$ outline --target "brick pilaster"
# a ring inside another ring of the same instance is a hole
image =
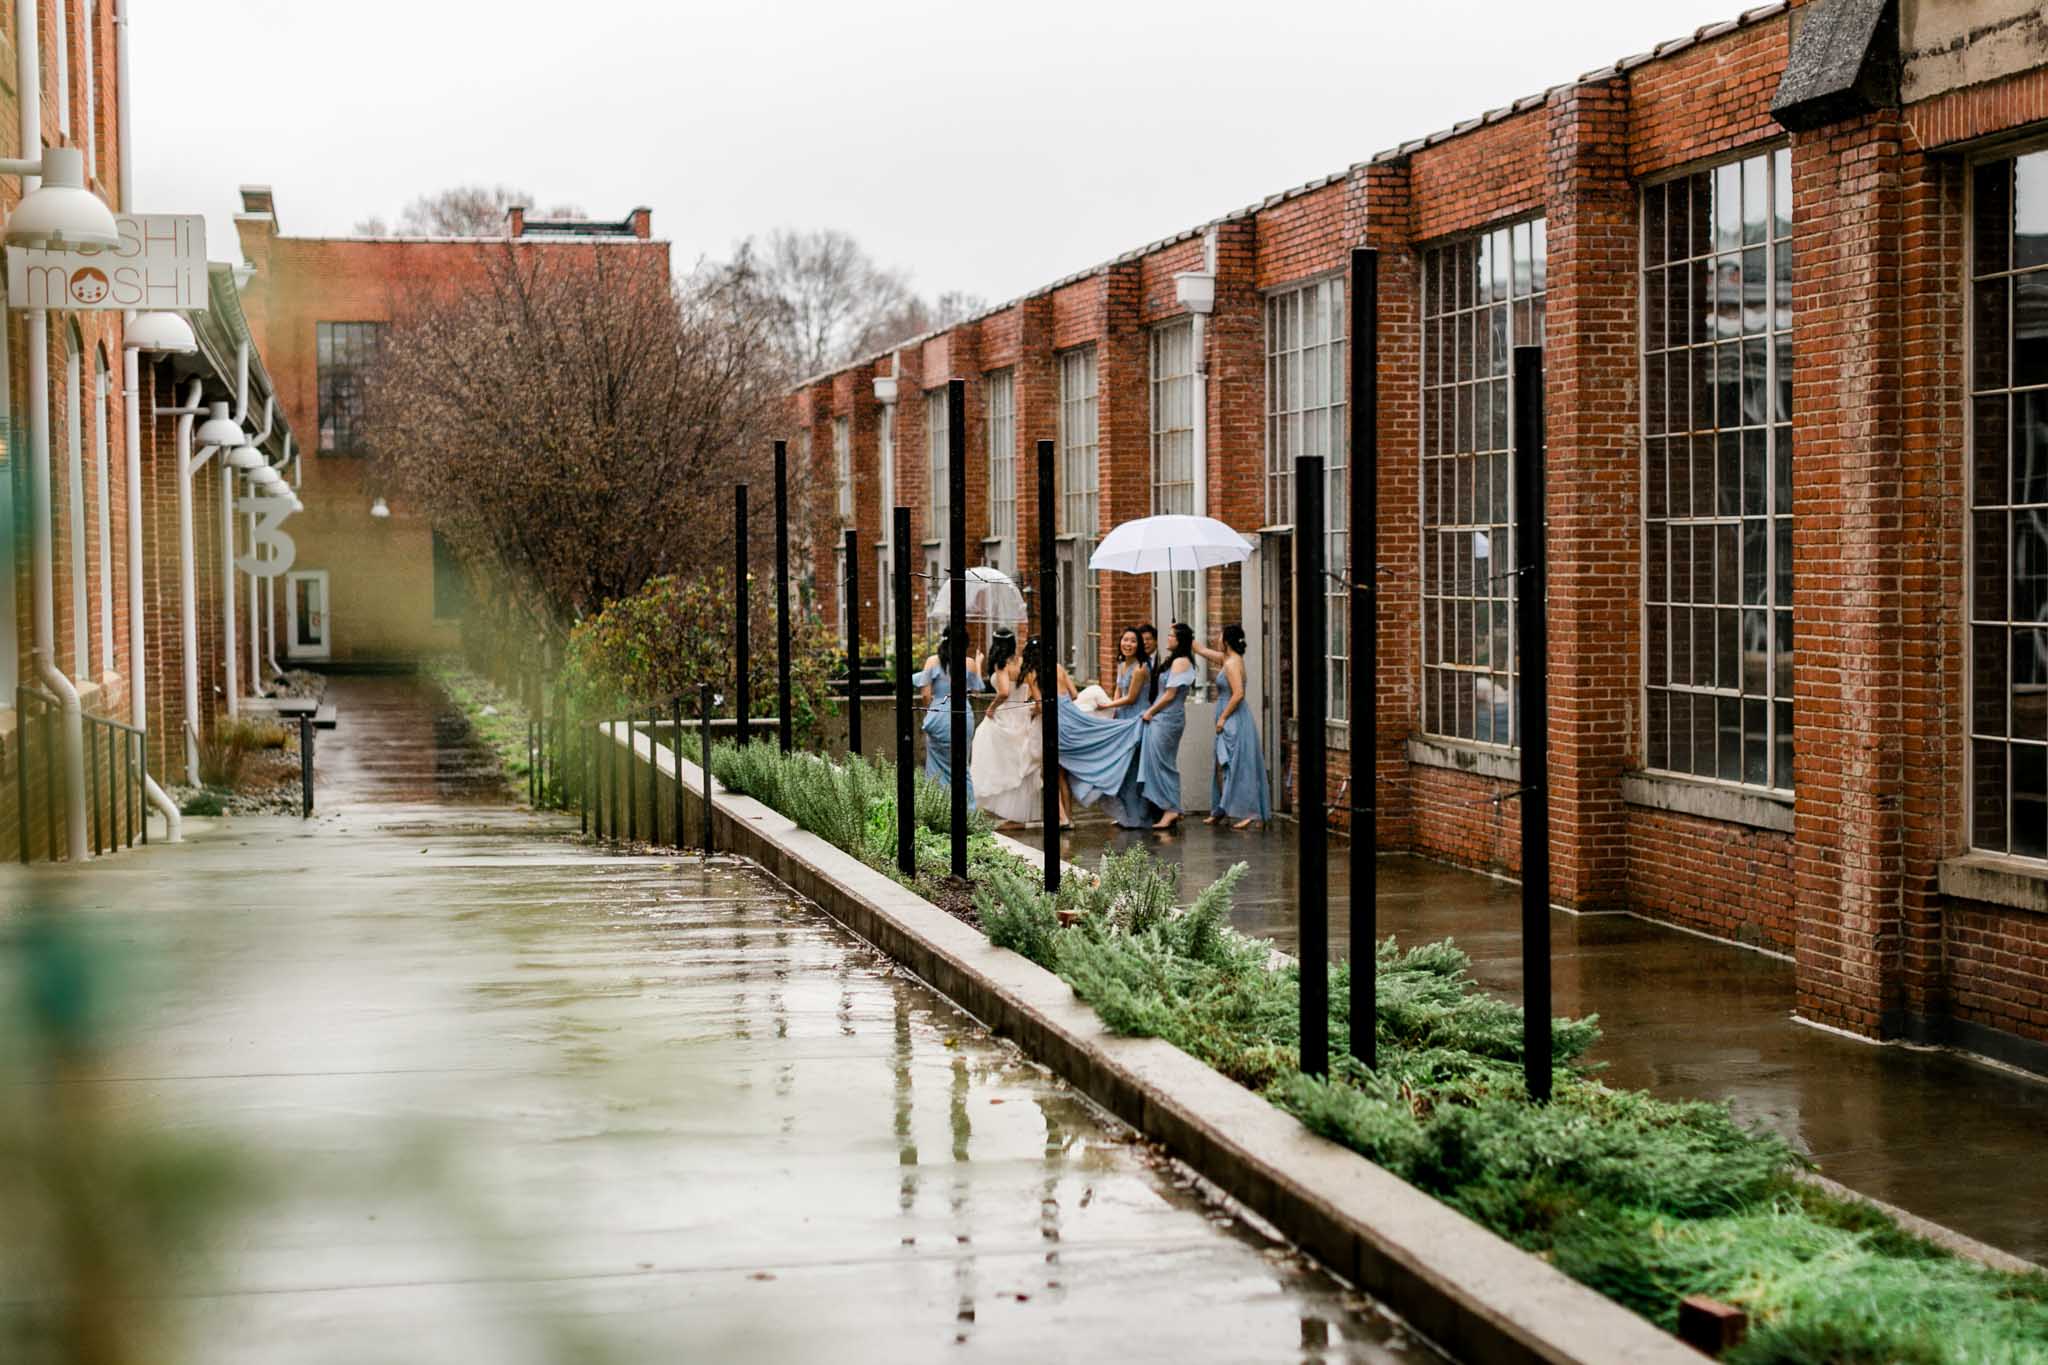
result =
[[[1793,465],[1796,810],[1795,835],[1797,1003],[1803,1016],[1874,1036],[1897,1004],[1903,862],[1902,539],[1899,196],[1900,124],[1891,116],[1872,116],[1794,138],[1794,456]]]
[[[1628,178],[1628,90],[1625,78],[1573,85],[1552,95],[1547,110],[1547,311],[1545,360],[1551,710],[1550,805],[1553,839],[1553,894],[1560,903],[1586,908],[1621,902],[1626,846],[1619,781],[1629,747],[1638,688],[1639,532],[1639,334],[1635,284],[1638,261],[1638,197]]]

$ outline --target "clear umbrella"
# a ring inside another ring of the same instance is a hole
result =
[[[966,618],[969,623],[1000,626],[1017,625],[1027,622],[1028,612],[1021,590],[1008,575],[993,567],[981,566],[968,569],[965,574]],[[941,629],[950,621],[951,603],[951,578],[941,578],[928,605],[927,620],[934,629]]]

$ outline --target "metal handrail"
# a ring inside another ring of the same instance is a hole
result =
[[[88,817],[92,855],[148,842],[146,791],[148,780],[148,730],[89,712],[82,714]],[[31,683],[16,688],[17,735],[16,774],[17,853],[24,866],[32,860],[30,844],[29,771],[32,764],[32,739],[40,732],[44,774],[45,855],[49,861],[58,861],[58,789],[63,781],[52,725],[63,704],[53,694]],[[41,709],[32,715],[31,704]]]

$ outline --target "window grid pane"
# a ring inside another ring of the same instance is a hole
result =
[[[925,530],[925,544],[938,544],[941,571],[952,562],[945,542],[950,524],[950,487],[948,477],[949,410],[947,388],[941,387],[927,391],[927,470],[931,521]],[[927,592],[936,591],[938,583],[927,584]]]
[[[1978,849],[2030,858],[2048,858],[2048,149],[1975,166],[1971,186],[1971,514],[1968,527],[1970,600],[1969,685],[1971,844]]]
[[[1515,345],[1542,344],[1546,277],[1545,224],[1539,217],[1430,249],[1425,255],[1422,477],[1423,729],[1430,734],[1481,744],[1515,748],[1517,680],[1514,610],[1511,418],[1513,407],[1511,352]]]
[[[1325,580],[1328,720],[1341,725],[1349,715],[1348,639],[1349,593],[1344,581],[1347,569],[1348,455],[1345,280],[1325,279],[1267,297],[1267,437],[1266,470],[1267,518],[1270,524],[1287,524],[1293,517],[1292,462],[1299,455],[1321,455],[1325,461],[1325,556],[1331,576]]]
[[[833,429],[837,515],[842,525],[852,525],[854,518],[854,511],[850,419],[845,417],[834,418]]]
[[[989,538],[996,542],[989,559],[995,566],[1013,573],[1016,530],[1016,463],[1013,372],[1007,369],[987,375],[984,386],[987,405]]]
[[[364,383],[381,347],[385,324],[376,322],[316,323],[318,403],[318,448],[321,453],[366,454],[361,438]]]
[[[1790,561],[1791,355],[1789,152],[1779,148],[1643,190],[1645,658],[1645,767],[1781,792],[1792,790]]]
[[[1150,396],[1152,461],[1151,474],[1151,511],[1155,514],[1197,515],[1194,428],[1194,358],[1192,321],[1183,320],[1153,329],[1151,336]],[[1198,577],[1194,571],[1172,573],[1167,585],[1169,614],[1173,621],[1194,624]]]
[[[1058,433],[1060,456],[1059,534],[1080,536],[1084,545],[1091,544],[1099,531],[1097,354],[1092,344],[1062,353],[1059,358],[1059,404]],[[1082,673],[1092,673],[1101,654],[1098,577],[1094,571],[1083,569],[1083,584],[1075,624],[1080,626]]]

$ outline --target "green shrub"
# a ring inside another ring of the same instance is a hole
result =
[[[652,579],[634,596],[611,602],[573,627],[565,651],[563,681],[579,710],[587,714],[616,714],[681,696],[692,706],[706,684],[731,701],[736,616],[731,571],[688,578],[665,576]],[[830,706],[827,687],[834,672],[844,670],[835,627],[805,612],[792,621],[791,711],[793,732],[801,745],[816,740],[821,718]],[[750,713],[764,718],[776,714],[778,684],[772,580],[766,575],[750,576]]]
[[[1728,1359],[1753,1365],[2004,1365],[2048,1359],[2048,1277],[2008,1275],[1950,1257],[1870,1206],[1831,1198],[1795,1180],[1801,1160],[1779,1137],[1742,1127],[1723,1105],[1669,1102],[1600,1084],[1583,1060],[1600,1036],[1596,1019],[1554,1020],[1552,1061],[1561,1073],[1551,1103],[1532,1106],[1524,1093],[1521,1010],[1478,989],[1466,954],[1448,940],[1404,951],[1390,939],[1375,948],[1375,1068],[1350,1058],[1349,963],[1330,969],[1332,1075],[1312,1078],[1299,1070],[1299,968],[1228,924],[1240,864],[1177,912],[1178,874],[1140,846],[1102,860],[1096,876],[1071,876],[1049,897],[1039,876],[978,827],[968,845],[976,908],[990,940],[1058,972],[1116,1033],[1162,1038],[1263,1095],[1317,1133],[1345,1145],[1667,1329],[1685,1295],[1706,1294],[1749,1312],[1753,1333]],[[896,833],[893,771],[723,746],[713,762],[725,785],[758,796],[893,876]],[[948,867],[945,790],[918,777],[915,887],[936,893]]]
[[[204,788],[184,798],[180,806],[180,815],[203,817],[221,816],[226,812],[225,797],[229,794],[214,788]]]

